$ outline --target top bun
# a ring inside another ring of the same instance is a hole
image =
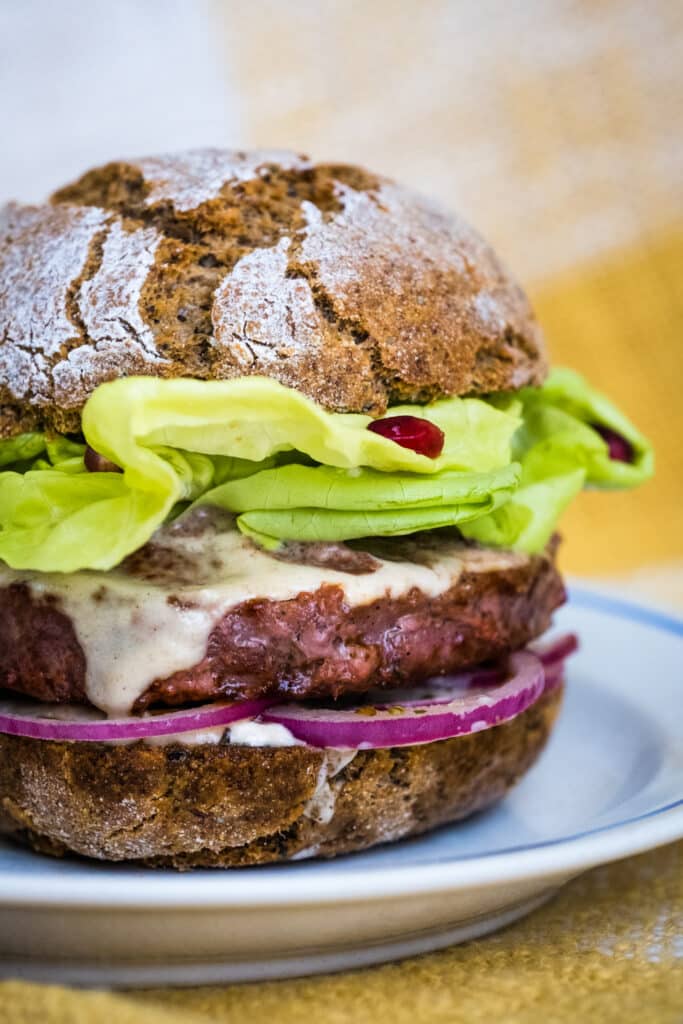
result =
[[[294,152],[205,150],[110,164],[92,171],[55,193],[50,204],[30,206],[10,204],[0,211],[0,437],[31,429],[79,430],[81,406],[100,382],[131,374],[214,379],[261,373],[293,386],[331,410],[381,414],[392,401],[423,401],[441,396],[487,393],[540,383],[545,371],[542,339],[526,297],[476,232],[435,204],[390,181],[351,166],[314,164]]]

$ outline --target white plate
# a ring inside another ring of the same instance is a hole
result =
[[[540,762],[502,805],[465,823],[442,829],[426,837],[329,862],[302,862],[285,866],[180,874],[48,859],[0,842],[0,975],[82,984],[187,984],[272,978],[352,968],[431,950],[491,931],[535,908],[568,880],[588,868],[683,837],[683,621],[585,589],[573,589],[571,604],[557,615],[556,628],[577,630],[582,640],[582,651],[572,660],[565,704],[557,730]]]

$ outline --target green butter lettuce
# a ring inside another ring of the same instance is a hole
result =
[[[164,476],[153,454],[155,447],[162,446],[213,456],[227,456],[258,463],[279,453],[296,451],[321,464],[343,468],[367,466],[386,472],[401,471],[429,474],[452,468],[489,471],[509,462],[511,438],[520,422],[519,404],[507,398],[497,406],[477,399],[447,399],[430,404],[428,417],[445,431],[446,441],[442,455],[433,461],[365,429],[372,419],[365,415],[329,413],[300,393],[265,377],[247,377],[229,381],[161,380],[154,378],[127,378],[99,386],[86,404],[82,418],[84,435],[91,447],[125,469],[135,486],[146,487]],[[425,407],[404,405],[391,410],[391,414],[425,415]]]
[[[219,382],[127,378],[99,386],[83,408],[83,440],[124,471],[89,473],[84,464],[85,444],[82,440],[31,433],[0,442],[0,558],[16,569],[69,572],[84,568],[109,569],[143,544],[163,522],[197,503],[214,503],[234,512],[241,530],[270,548],[283,540],[344,540],[367,536],[389,536],[452,525],[480,542],[532,551],[542,550],[567,502],[584,486],[627,487],[645,480],[653,471],[650,445],[616,408],[571,371],[557,370],[542,387],[487,399],[451,398],[424,405],[393,406],[386,414],[423,416],[440,426],[446,436],[442,454],[434,461],[367,430],[370,416],[330,413],[297,392],[267,378],[251,377]],[[594,424],[610,427],[626,437],[635,450],[633,464],[613,462]]]
[[[46,443],[42,433],[25,433],[12,438],[0,441],[0,468],[14,464],[29,463],[39,455],[45,451]]]
[[[589,387],[580,375],[567,369],[556,369],[540,389],[524,389],[519,395],[523,408],[523,424],[513,440],[513,456],[521,465],[520,485],[508,503],[491,514],[461,527],[463,535],[485,544],[516,548],[530,552],[542,550],[552,534],[563,510],[583,487],[610,489],[636,486],[651,476],[653,471],[653,453],[648,441],[607,398]],[[633,449],[633,463],[610,460],[608,445],[592,426],[596,424],[614,430],[629,441]]]
[[[459,524],[492,511],[502,502],[509,499],[519,482],[519,467],[513,463],[496,471],[481,474],[446,470],[428,477],[388,474],[365,468],[350,472],[325,466],[311,467],[292,465],[264,471],[246,479],[228,482],[201,499],[239,514],[239,527],[269,546],[272,540],[345,540],[362,537],[399,535],[437,527]]]

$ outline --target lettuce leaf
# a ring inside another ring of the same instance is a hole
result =
[[[449,398],[426,405],[393,406],[386,415],[421,415],[438,424],[446,435],[443,453],[433,461],[368,430],[369,416],[327,412],[306,397],[267,378],[252,377],[220,382],[127,378],[99,386],[87,402],[82,415],[83,441],[31,433],[0,442],[0,542],[0,558],[16,569],[68,572],[83,568],[110,569],[146,541],[163,522],[196,502],[220,504],[236,514],[239,528],[270,547],[284,539],[335,540],[400,534],[456,524],[466,536],[490,544],[535,551],[543,548],[563,508],[582,486],[622,487],[634,485],[652,473],[652,451],[643,436],[602,396],[571,371],[556,371],[543,387],[488,399]],[[614,428],[633,444],[633,464],[613,462],[595,424]],[[121,473],[88,473],[84,464],[85,442],[122,469]]]
[[[511,438],[520,423],[519,404],[508,398],[497,406],[474,398],[441,400],[428,406],[400,406],[387,414],[403,413],[433,419],[446,433],[445,447],[439,459],[430,459],[366,429],[372,418],[363,415],[330,413],[305,396],[270,379],[252,376],[229,381],[162,380],[154,378],[127,378],[99,386],[86,404],[82,419],[84,435],[92,447],[130,474],[131,482],[142,488],[153,488],[164,478],[150,453],[157,445],[213,456],[227,456],[257,463],[283,452],[297,451],[319,464],[347,468],[367,466],[386,472],[401,471],[429,474],[455,468],[485,472],[509,463]]]
[[[481,474],[447,470],[426,478],[385,474],[370,469],[344,470],[324,466],[310,467],[292,465],[261,472],[245,480],[229,482],[203,496],[200,501],[217,505],[239,514],[238,526],[253,536],[284,540],[343,540],[371,536],[390,536],[461,523],[491,511],[510,497],[519,482],[519,466],[513,463],[497,471]]]
[[[46,442],[44,436],[39,433],[25,433],[8,439],[0,441],[0,467],[12,466],[16,464],[29,463],[45,450]]]
[[[519,396],[523,410],[523,425],[514,438],[513,454],[521,464],[520,486],[508,503],[491,514],[461,527],[461,532],[469,538],[491,545],[516,548],[532,553],[543,549],[553,532],[564,509],[583,487],[611,489],[636,486],[651,477],[654,467],[653,453],[648,441],[605,396],[591,388],[579,374],[566,369],[556,369],[540,389],[524,389]],[[608,445],[594,428],[596,425],[614,430],[629,441],[634,450],[631,464],[610,459]]]

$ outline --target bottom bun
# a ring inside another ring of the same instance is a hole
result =
[[[462,737],[422,745],[355,752],[325,751],[303,746],[261,748],[233,745],[151,746],[140,743],[130,746],[42,741],[0,735],[0,830],[52,856],[73,853],[103,860],[129,860],[153,866],[187,869],[200,866],[236,867],[317,856],[331,857],[417,834],[467,816],[500,800],[534,762],[547,740],[562,698],[559,686],[510,722]]]

